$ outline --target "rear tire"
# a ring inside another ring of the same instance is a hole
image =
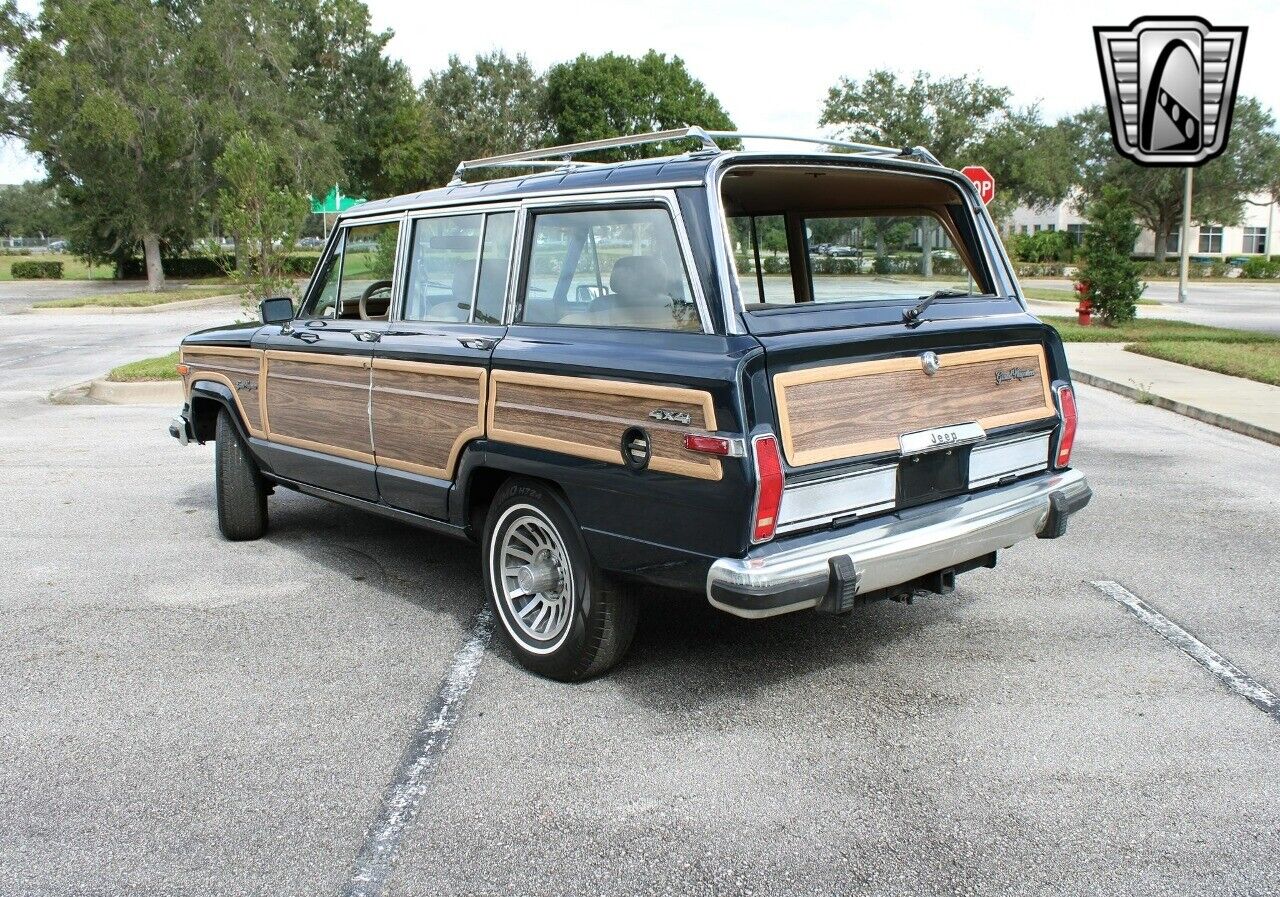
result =
[[[215,486],[218,526],[223,536],[232,541],[254,540],[260,538],[268,529],[267,486],[228,412],[224,409],[219,412],[216,425],[215,458]]]
[[[629,591],[606,579],[592,561],[566,502],[553,490],[534,480],[514,479],[501,486],[490,507],[482,541],[482,573],[489,600],[520,664],[535,673],[561,681],[580,681],[602,673],[620,661],[630,645],[638,620],[638,605]]]

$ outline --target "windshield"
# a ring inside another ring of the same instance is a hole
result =
[[[791,305],[876,302],[912,302],[940,290],[983,295],[995,292],[976,235],[977,224],[955,185],[945,178],[845,167],[772,166],[729,168],[722,184],[729,241],[744,306],[748,311]]]

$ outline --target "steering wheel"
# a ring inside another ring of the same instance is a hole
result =
[[[390,297],[390,292],[392,284],[391,280],[381,280],[372,283],[364,289],[359,300],[359,316],[361,320],[370,320],[374,318],[369,314],[368,306],[370,299],[380,292],[385,291],[389,311]]]

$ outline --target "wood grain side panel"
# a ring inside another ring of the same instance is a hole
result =
[[[473,366],[432,364],[375,359],[373,366],[372,416],[376,457],[379,465],[445,479],[452,478],[458,455],[466,442],[483,434],[486,370]]]
[[[720,460],[684,449],[683,435],[716,430],[715,414],[710,395],[702,391],[616,381],[497,371],[491,377],[487,426],[489,438],[622,465],[621,435],[631,426],[643,427],[651,436],[650,469],[717,481],[722,475]],[[648,414],[658,408],[690,414],[689,426],[655,421]]]
[[[200,380],[209,380],[223,384],[232,390],[240,413],[252,436],[261,437],[265,435],[261,397],[261,381],[263,354],[261,350],[226,347],[184,347],[180,353],[181,361],[190,368],[184,379],[184,388],[188,401],[192,384]]]
[[[344,356],[322,356],[305,353],[267,352],[266,414],[269,427],[268,438],[274,441],[371,463],[374,459],[369,427],[369,360]]]
[[[918,356],[781,373],[773,378],[784,450],[790,463],[797,466],[897,449],[900,434],[974,420],[987,429],[1056,415],[1052,400],[1043,350],[1040,346],[1019,346],[1006,348],[941,354],[940,369],[932,378],[923,372]],[[1035,372],[1028,378],[997,382],[996,373],[1013,369]]]

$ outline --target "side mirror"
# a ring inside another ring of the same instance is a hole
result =
[[[292,300],[287,297],[271,297],[260,301],[260,315],[264,324],[281,324],[292,320],[294,316],[294,309]]]

